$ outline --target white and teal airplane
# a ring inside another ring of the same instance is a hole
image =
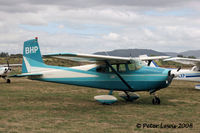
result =
[[[113,91],[120,91],[125,92],[123,96],[126,100],[130,101],[136,98],[138,98],[137,95],[131,95],[131,93],[139,91],[147,91],[151,94],[155,94],[155,92],[161,89],[169,86],[174,76],[169,69],[152,67],[144,65],[137,58],[133,58],[119,57],[98,55],[86,54],[77,54],[65,53],[49,54],[45,56],[80,61],[87,61],[95,63],[81,66],[69,67],[52,66],[44,64],[40,51],[38,43],[38,38],[30,40],[24,42],[22,71],[22,74],[18,75],[15,75],[15,77],[19,77],[28,76],[29,79],[50,82],[75,85],[110,90],[109,95],[102,95],[94,97],[96,100],[102,103],[110,104],[115,102],[116,98],[112,94]],[[156,104],[160,104],[160,99],[155,95],[151,103]],[[162,58],[163,57],[148,57],[140,60],[150,60]]]

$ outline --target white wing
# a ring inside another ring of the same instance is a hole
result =
[[[56,53],[58,54],[53,54],[43,55],[46,57],[52,57],[64,59],[68,59],[76,61],[85,62],[83,61],[90,62],[100,62],[109,61],[111,63],[124,63],[128,61],[135,60],[140,60],[145,61],[150,60],[161,59],[165,59],[170,57],[168,56],[164,56],[148,57],[140,57],[136,58],[126,57],[108,56],[102,55],[86,54],[81,54],[65,53]]]
[[[138,59],[142,60],[143,61],[155,60],[162,59],[167,59],[171,57],[169,56],[152,56],[150,57],[146,55],[140,55]]]

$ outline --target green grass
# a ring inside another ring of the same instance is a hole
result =
[[[90,88],[43,82],[33,81],[23,78],[20,79],[14,78],[11,84],[6,84],[2,79],[0,85],[0,132],[36,132],[40,133],[47,132],[55,132],[94,133],[99,133],[104,132],[108,133],[141,132],[151,133],[158,132],[180,132],[185,133],[192,132],[190,133],[200,132],[200,91],[193,89],[195,83],[191,82],[174,81],[170,87],[161,90],[157,93],[160,97],[161,101],[161,105],[152,105],[151,103],[152,97],[146,92],[139,92],[140,97],[141,98],[134,102],[126,102],[118,96],[118,92],[114,92],[114,95],[118,98],[118,102],[110,106],[97,103],[93,98],[95,95],[106,94],[108,93],[108,91]],[[161,122],[164,124],[193,123],[193,129],[150,129],[146,128],[142,129],[136,128],[136,123],[145,123],[160,124]]]

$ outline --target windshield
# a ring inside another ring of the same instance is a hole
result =
[[[145,65],[144,62],[142,62],[141,60],[132,60],[130,61],[130,64],[127,65],[130,66],[130,67],[135,68],[133,70],[137,70],[140,69],[141,67]],[[129,70],[130,70],[130,69]],[[132,70],[132,69],[131,69]]]

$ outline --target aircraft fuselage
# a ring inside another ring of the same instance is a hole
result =
[[[38,76],[28,77],[34,80],[38,80],[43,81],[60,83],[67,84],[82,86],[91,87],[110,90],[127,91],[140,91],[159,90],[159,89],[167,87],[170,83],[168,81],[168,74],[169,70],[160,68],[149,67],[143,66],[143,67],[139,69],[134,71],[130,71],[128,70],[124,72],[119,72],[119,73],[122,77],[133,89],[131,90],[125,85],[115,73],[111,72],[98,72],[96,71],[96,67],[91,68],[88,70],[80,70],[79,67],[74,67],[69,68],[65,67],[50,66],[46,65],[44,69],[44,66],[40,72],[41,74],[42,72],[42,76]],[[37,68],[37,72],[39,68]]]

